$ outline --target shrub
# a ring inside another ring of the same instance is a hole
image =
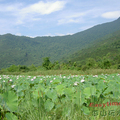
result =
[[[81,69],[81,70],[85,71],[90,68],[86,65],[83,65]]]
[[[120,64],[118,64],[117,69],[120,69]]]
[[[33,65],[29,66],[29,70],[32,71],[36,71],[38,69],[32,64]]]
[[[43,58],[44,63],[43,61],[42,66],[46,68],[48,71],[50,68],[50,62],[49,57],[45,57],[47,58]]]
[[[19,66],[19,71],[24,72],[28,72],[29,70],[29,68],[27,66],[23,65],[21,66]]]
[[[17,72],[19,70],[18,67],[19,66],[13,65],[12,65],[8,68],[6,69],[10,72]]]

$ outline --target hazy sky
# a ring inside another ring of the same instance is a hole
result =
[[[0,0],[0,35],[4,34],[9,33],[16,35],[21,35],[34,37],[39,36],[54,36],[72,34],[82,31],[98,24],[101,24],[106,22],[110,22],[120,17],[120,0]]]

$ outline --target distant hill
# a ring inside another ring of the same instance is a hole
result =
[[[70,55],[78,55],[82,49],[86,49],[86,53],[87,55],[87,50],[94,45],[101,44],[107,39],[103,38],[106,36],[112,36],[118,31],[119,34],[120,26],[120,18],[119,18],[116,20],[111,22],[98,25],[86,30],[72,35],[50,37],[39,37],[33,38],[22,36],[17,36],[10,34],[0,35],[0,69],[8,67],[13,64],[18,65],[29,65],[33,64],[37,66],[42,64],[42,58],[46,57],[50,57],[50,60],[53,62],[59,60],[57,61],[68,60],[65,58],[69,58],[71,59]],[[75,58],[71,60],[80,60],[76,57],[73,57]]]
[[[100,56],[102,58],[108,54],[109,54],[109,58],[115,63],[120,64],[120,30],[117,31],[111,34],[109,34],[104,37],[100,39],[98,39],[89,47],[76,52],[74,54],[70,54],[72,55],[66,57],[63,61],[67,62],[69,61],[74,62],[74,61],[78,62],[76,61],[81,61],[81,63],[83,63],[89,58],[94,58],[95,60],[99,60]]]

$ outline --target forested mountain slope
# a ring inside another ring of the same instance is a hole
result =
[[[100,61],[98,60],[103,59],[104,56],[109,55],[108,58],[113,61],[110,61],[114,64],[120,64],[120,30],[117,31],[111,34],[107,35],[101,39],[95,40],[98,41],[93,43],[95,44],[91,44],[93,45],[85,49],[83,49],[79,51],[78,51],[71,55],[67,57],[62,61],[64,61],[68,62],[69,61],[73,62],[76,61],[82,61],[80,62],[84,64],[85,61],[89,58],[93,58],[97,61]]]
[[[87,30],[71,35],[50,37],[39,37],[33,38],[22,36],[17,36],[9,34],[1,35],[0,36],[0,69],[8,67],[13,64],[18,65],[30,65],[32,64],[37,65],[41,65],[43,56],[44,57],[50,57],[50,60],[53,62],[57,60],[62,60],[60,59],[67,57],[65,56],[71,55],[76,52],[89,47],[93,45],[93,44],[101,41],[103,37],[111,34],[119,30],[120,30],[120,18],[118,18],[118,19],[112,22],[106,23],[99,25],[93,27]]]

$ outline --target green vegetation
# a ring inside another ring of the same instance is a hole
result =
[[[104,59],[100,58],[99,59],[98,61],[93,58],[89,58],[85,61],[84,62],[82,65],[81,62],[77,61],[78,62],[73,62],[69,61],[68,63],[61,63],[61,64],[57,61],[53,63],[50,61],[49,57],[43,58],[43,61],[42,66],[37,66],[37,67],[34,65],[33,64],[29,66],[23,65],[11,65],[10,67],[6,68],[0,70],[0,74],[21,74],[25,73],[26,74],[39,75],[40,73],[44,73],[42,75],[47,74],[45,73],[49,73],[48,75],[50,75],[54,74],[54,72],[60,74],[61,72],[64,73],[66,72],[64,71],[70,71],[69,74],[73,73],[77,72],[75,73],[89,74],[89,72],[86,71],[91,71],[93,70],[93,72],[90,73],[92,74],[94,74],[94,70],[95,71],[99,70],[101,71],[100,74],[103,73],[106,73],[103,71],[107,70],[110,71],[114,70],[115,71],[120,70],[120,64],[119,57],[113,62],[111,58],[110,60],[110,54],[107,54],[107,55],[102,58]],[[50,71],[52,71],[55,71],[51,73],[53,74],[51,74]],[[99,73],[100,72],[96,73],[95,74],[99,74]],[[112,71],[111,73],[113,73]]]
[[[106,75],[101,74],[102,75],[52,75],[40,76],[42,75],[37,76],[19,75],[0,75],[0,119],[3,120],[59,120],[94,120],[102,120],[106,119],[107,120],[120,119],[120,107],[119,109],[120,101],[120,74],[104,74]]]
[[[64,61],[70,60],[74,62],[75,61],[81,61],[81,65],[82,63],[83,65],[88,58],[92,58],[93,60],[94,61],[99,62],[103,61],[104,63],[106,60],[110,60],[108,61],[111,62],[111,65],[120,64],[120,31],[118,31],[114,33],[106,36],[101,40],[102,39],[97,40],[101,42],[96,42],[91,46],[90,47],[79,51],[73,54],[68,57],[66,57]]]

